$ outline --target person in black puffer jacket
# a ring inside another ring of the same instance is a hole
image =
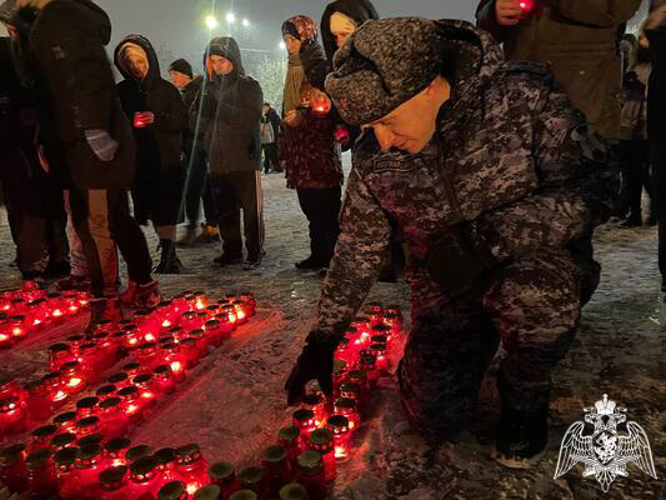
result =
[[[167,274],[178,274],[182,267],[175,250],[176,225],[179,218],[184,189],[185,175],[182,138],[187,126],[187,113],[181,95],[175,86],[161,77],[156,54],[150,42],[140,35],[129,35],[116,48],[114,57],[115,63],[125,80],[118,84],[118,93],[125,113],[132,123],[138,151],[137,185],[133,193],[135,216],[141,225],[151,219],[160,239],[161,258],[155,272]]]

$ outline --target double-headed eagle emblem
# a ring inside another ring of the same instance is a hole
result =
[[[604,395],[602,401],[598,401],[594,407],[585,408],[585,422],[595,425],[592,435],[583,435],[585,424],[581,420],[571,425],[563,438],[554,479],[564,475],[578,463],[585,464],[584,477],[594,475],[605,493],[611,485],[618,475],[628,476],[626,468],[629,463],[635,463],[642,471],[656,479],[657,478],[648,437],[640,425],[632,421],[626,422],[626,408],[616,406],[616,403]],[[620,436],[617,431],[617,426],[625,422],[628,434]]]

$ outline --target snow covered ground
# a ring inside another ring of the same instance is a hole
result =
[[[478,414],[460,443],[432,451],[408,426],[401,409],[394,379],[385,378],[373,398],[354,458],[340,467],[332,496],[339,499],[369,500],[380,499],[427,500],[438,499],[666,499],[666,352],[666,333],[657,326],[658,288],[655,229],[627,230],[611,224],[598,231],[597,254],[604,267],[602,286],[584,312],[583,324],[574,347],[556,374],[551,413],[551,438],[547,456],[537,469],[527,472],[512,472],[496,464],[487,456],[499,410],[492,369],[484,383]],[[264,176],[267,259],[260,269],[247,273],[238,266],[221,270],[210,265],[220,249],[215,245],[179,251],[187,274],[160,278],[165,296],[187,289],[202,289],[215,296],[231,289],[252,289],[258,300],[259,316],[239,331],[236,337],[209,356],[198,369],[197,376],[134,434],[134,440],[158,447],[198,442],[210,461],[228,460],[241,467],[256,462],[262,449],[274,443],[279,428],[289,421],[292,410],[286,407],[282,386],[312,322],[322,280],[317,274],[297,271],[292,264],[307,256],[307,227],[294,192],[286,189],[281,175]],[[628,417],[642,425],[651,443],[659,480],[654,480],[630,464],[628,478],[617,478],[606,495],[594,479],[584,479],[579,465],[563,479],[553,480],[561,438],[570,424],[583,418],[583,408],[591,406],[605,394],[628,409]],[[0,355],[0,376],[11,375],[27,381],[46,365],[45,349],[59,333],[54,334]],[[17,284],[18,273],[8,265],[14,254],[4,212],[0,226],[0,287],[7,288]],[[408,314],[408,288],[403,284],[376,284],[369,300],[401,304]],[[152,248],[157,242],[148,231]]]

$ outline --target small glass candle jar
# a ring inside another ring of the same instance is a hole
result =
[[[232,494],[229,498],[229,500],[258,500],[258,496],[254,491],[245,489],[241,489]]]
[[[361,394],[360,401],[366,401],[367,399],[369,387],[366,371],[362,370],[351,370],[347,375],[347,380],[349,383],[353,383],[359,386],[361,390]]]
[[[180,322],[180,326],[186,331],[190,331],[198,327],[198,322],[197,313],[194,311],[187,311],[182,314]]]
[[[349,337],[344,337],[340,339],[340,340],[334,354],[334,359],[339,360],[345,361],[349,366],[353,365],[356,359],[357,352],[354,347],[350,342]]]
[[[208,474],[209,464],[203,457],[197,444],[190,444],[176,449],[176,462],[175,471],[182,480],[187,484],[188,492],[194,487],[194,491],[208,482]]]
[[[322,456],[324,468],[324,473],[326,482],[330,483],[336,478],[336,466],[335,453],[333,439],[333,435],[331,431],[327,429],[316,429],[310,436],[308,445],[310,449],[319,452]]]
[[[230,304],[221,307],[221,312],[222,314],[226,314],[228,319],[230,323],[234,325],[235,328],[236,324],[237,326],[238,320],[234,306]]]
[[[150,374],[141,374],[133,379],[133,384],[138,390],[140,394],[139,396],[139,400],[141,407],[142,416],[145,416],[145,413],[153,409],[157,402],[157,396],[153,387],[154,383],[154,377]]]
[[[235,329],[235,325],[230,321],[228,313],[224,312],[219,312],[214,318],[220,323],[220,327],[222,334],[224,338],[230,338],[231,334]]]
[[[328,419],[326,428],[332,433],[335,457],[336,461],[343,462],[349,459],[352,448],[352,437],[348,418],[342,415],[334,415]]]
[[[156,365],[159,361],[158,354],[158,348],[156,342],[145,342],[139,346],[138,351],[138,362],[140,363],[144,370],[152,370]]]
[[[74,432],[75,425],[77,420],[77,413],[72,411],[73,412],[66,412],[58,415],[53,418],[53,423],[57,426],[60,433],[69,432]]]
[[[173,337],[175,343],[178,343],[187,338],[187,333],[185,329],[181,326],[177,326],[175,327],[174,327],[169,330],[169,334]]]
[[[290,483],[282,487],[279,492],[279,500],[308,500],[308,493],[306,488],[302,485],[298,483]]]
[[[124,372],[120,372],[110,376],[107,380],[107,382],[114,385],[118,391],[130,385],[130,377]]]
[[[140,399],[140,393],[137,387],[131,385],[118,391],[118,397],[122,400],[123,410],[129,419],[130,422],[134,422],[141,418],[142,405]]]
[[[200,355],[200,351],[198,347],[195,339],[191,338],[187,338],[180,343],[182,353],[185,357],[187,361],[187,368],[193,368],[198,364]]]
[[[136,362],[131,362],[126,364],[122,367],[122,371],[128,376],[130,380],[142,373],[142,367],[140,363]]]
[[[76,395],[82,392],[86,387],[86,382],[83,367],[78,361],[73,361],[64,364],[61,368],[60,371],[64,385],[64,390],[70,395]]]
[[[235,300],[233,304],[236,314],[238,324],[241,325],[247,323],[249,316],[246,314],[244,302],[241,300]]]
[[[81,346],[87,343],[87,338],[83,335],[72,335],[66,339],[70,347],[70,349],[73,354],[76,359],[79,354],[79,350]]]
[[[27,410],[25,402],[20,400],[18,397],[8,397],[0,401],[0,438],[4,433],[4,436],[12,436],[24,432],[26,428],[27,418]]]
[[[161,485],[160,476],[157,470],[157,464],[154,458],[146,456],[139,458],[130,465],[130,472],[131,494],[129,498],[138,499],[145,495],[152,495],[151,499],[158,495]]]
[[[163,485],[176,479],[180,479],[176,472],[175,474],[176,458],[175,448],[162,448],[153,454],[153,457],[156,461],[157,465],[157,469],[161,477],[162,483]]]
[[[104,436],[100,433],[90,434],[85,436],[78,440],[77,445],[78,448],[83,448],[87,446],[94,445],[101,445],[104,440]]]
[[[167,343],[162,346],[165,361],[170,367],[173,373],[176,382],[181,382],[185,376],[185,369],[187,365],[187,357],[182,353],[179,345],[174,343]]]
[[[293,426],[299,429],[302,441],[307,441],[310,435],[317,427],[315,421],[315,415],[313,411],[305,409],[297,409],[293,414]]]
[[[219,347],[223,342],[224,338],[220,322],[215,319],[211,319],[205,323],[205,329],[206,335],[210,345],[215,347]]]
[[[25,491],[29,488],[28,481],[28,477],[26,467],[26,459],[27,455],[26,446],[22,444],[14,444],[3,449],[0,453],[0,480],[11,492],[20,493]]]
[[[334,414],[342,415],[348,418],[349,422],[349,429],[355,433],[360,425],[360,416],[357,410],[356,404],[353,400],[345,398],[340,398],[334,401]]]
[[[57,494],[58,488],[57,476],[53,462],[53,457],[51,451],[45,449],[29,454],[26,460],[26,466],[28,474],[28,483],[31,496],[38,499],[47,498]]]
[[[97,492],[99,483],[99,476],[103,469],[102,462],[103,462],[102,449],[100,444],[90,445],[80,448],[77,453],[75,466],[80,490],[85,493],[87,498],[96,498],[90,493]]]
[[[333,382],[334,390],[338,390],[339,386],[344,380],[349,370],[347,362],[342,360],[334,360],[333,373],[332,378]]]
[[[272,499],[277,496],[281,487],[293,480],[293,471],[286,449],[280,445],[275,445],[264,450],[262,457],[262,463],[265,473],[265,479],[267,486],[269,495]]]
[[[190,331],[189,336],[190,339],[194,339],[196,343],[196,346],[199,352],[199,358],[202,358],[208,355],[208,341],[205,333],[203,329],[198,329]]]
[[[0,349],[9,349],[13,345],[13,341],[8,320],[5,314],[0,313]]]
[[[164,364],[156,367],[154,371],[154,390],[161,396],[173,393],[175,389],[175,377],[169,364]]]
[[[236,491],[240,488],[240,483],[237,478],[233,464],[226,462],[219,462],[212,465],[209,470],[209,478],[212,484],[214,484],[220,487],[222,499],[227,499]]]
[[[65,343],[56,343],[48,347],[49,355],[49,370],[53,372],[58,370],[66,363],[75,360],[75,357],[71,350],[69,345]]]
[[[161,487],[158,494],[158,500],[188,500],[190,496],[187,491],[185,482],[180,481],[170,481]]]
[[[206,307],[206,311],[208,318],[213,318],[219,313],[220,305],[218,304],[212,304]]]
[[[127,431],[129,424],[129,419],[125,412],[122,400],[118,397],[110,397],[103,401],[99,404],[100,410],[100,414],[102,421],[102,433],[109,439],[118,438],[124,435]]]
[[[263,468],[258,466],[252,466],[244,469],[239,473],[240,488],[252,491],[257,495],[258,499],[263,500],[268,497],[268,492],[265,475],[265,472]]]
[[[42,422],[48,419],[52,414],[51,402],[47,385],[43,380],[36,380],[28,383],[24,388],[27,394],[26,399],[27,408],[30,419],[34,422]]]
[[[278,443],[286,449],[289,458],[293,466],[296,466],[297,459],[301,452],[304,451],[304,445],[301,440],[299,427],[294,426],[288,426],[280,429],[278,436]]]
[[[127,438],[121,437],[111,439],[104,444],[104,455],[105,465],[112,467],[118,467],[127,465],[126,455],[131,445],[131,441]]]
[[[388,358],[386,354],[387,352],[387,344],[376,343],[369,346],[369,352],[375,359],[375,370],[380,374],[388,372]]]
[[[18,314],[20,315],[14,315],[9,317],[9,322],[12,336],[15,340],[19,340],[23,338],[28,334],[29,328],[26,324],[26,319],[24,315]]]
[[[125,466],[115,466],[105,469],[100,475],[100,480],[101,500],[126,500],[131,498],[128,486],[128,468]]]
[[[309,450],[302,453],[298,459],[298,465],[296,475],[296,481],[304,486],[308,492],[308,500],[325,500],[326,494],[326,483],[323,462],[321,454],[313,450]]]
[[[219,500],[221,492],[220,488],[216,485],[206,485],[197,490],[194,495],[194,500]]]
[[[74,431],[78,438],[79,439],[89,435],[99,433],[101,425],[100,418],[96,416],[92,416],[81,419],[76,422]]]
[[[117,391],[117,387],[113,384],[107,384],[96,390],[95,395],[101,402],[112,397],[114,397]]]
[[[360,386],[354,383],[346,382],[341,384],[339,388],[339,392],[340,398],[344,398],[353,400],[356,404],[358,409],[359,407],[360,409],[362,392]]]
[[[49,449],[51,446],[51,442],[58,432],[58,427],[52,424],[36,428],[32,433],[32,438],[30,448],[30,452],[34,452],[43,449]]]
[[[64,382],[60,372],[50,372],[42,378],[47,387],[49,400],[50,400],[50,412],[53,413],[64,406],[67,403],[69,396],[66,390]]]
[[[66,448],[57,452],[54,456],[54,461],[58,485],[58,495],[61,500],[75,499],[79,498],[78,483],[76,479],[75,466],[75,462],[78,450],[75,448]]]
[[[63,432],[65,433],[60,433],[54,436],[51,441],[50,446],[53,451],[57,452],[63,449],[68,448],[72,448],[76,445],[77,438],[75,434],[71,432]]]
[[[314,413],[315,425],[316,427],[320,427],[324,424],[328,414],[326,407],[326,402],[325,398],[315,394],[307,394],[302,400],[302,408],[310,410]]]
[[[129,466],[134,462],[143,457],[150,457],[152,453],[152,449],[147,445],[137,445],[127,450],[126,459]],[[157,466],[157,464],[154,465]]]
[[[76,406],[77,416],[80,418],[84,418],[98,415],[99,411],[99,406],[100,400],[96,397],[86,397],[77,401]]]
[[[244,291],[239,294],[239,298],[243,301],[245,311],[248,318],[253,317],[256,313],[256,301],[254,296],[251,292]]]

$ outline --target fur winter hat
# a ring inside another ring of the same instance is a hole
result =
[[[433,21],[411,17],[368,21],[355,31],[334,57],[334,71],[326,78],[326,89],[345,122],[355,125],[368,124],[385,116],[426,88],[440,72],[446,61],[446,40]]]
[[[313,19],[303,15],[298,15],[290,18],[285,21],[282,26],[282,35],[288,34],[303,42],[307,41],[312,42],[316,41],[318,34],[316,25]]]

